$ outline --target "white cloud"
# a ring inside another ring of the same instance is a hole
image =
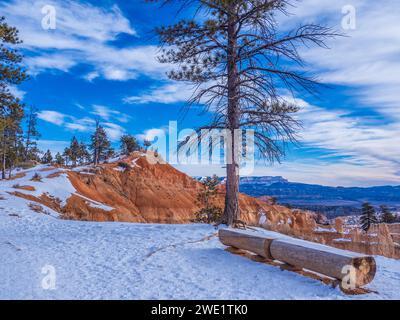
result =
[[[166,67],[160,64],[155,57],[158,50],[156,46],[144,46],[117,48],[111,44],[121,34],[136,35],[136,31],[132,28],[129,21],[116,5],[106,9],[89,4],[73,1],[55,0],[51,1],[43,0],[14,0],[7,3],[0,3],[0,9],[3,15],[7,16],[7,21],[19,29],[21,37],[24,41],[22,45],[26,52],[25,62],[28,66],[29,71],[34,75],[51,70],[58,70],[67,73],[72,67],[82,63],[92,65],[94,70],[83,77],[90,82],[99,76],[109,80],[123,81],[135,78],[139,72],[159,78],[165,73]],[[44,30],[41,26],[42,15],[41,8],[45,5],[53,5],[56,9],[56,30]]]
[[[58,151],[61,155],[62,154],[65,148],[69,146],[70,142],[69,141],[55,140],[38,140],[37,143],[39,150],[44,151],[50,150],[53,156],[57,154]]]
[[[152,129],[145,130],[143,133],[139,134],[136,135],[136,138],[142,141],[146,140],[151,141],[152,141],[157,137],[165,136],[166,133],[164,128],[150,128]]]
[[[47,110],[43,110],[38,113],[38,118],[45,121],[49,122],[56,125],[62,125],[66,116],[66,115],[55,111]]]
[[[103,126],[108,136],[111,141],[118,141],[125,132],[125,129],[121,126],[117,124],[111,123],[102,123],[101,125]]]
[[[26,93],[25,91],[21,90],[16,86],[12,85],[13,86],[9,86],[8,88],[11,94],[15,97],[20,99],[21,100],[23,99]]]
[[[179,102],[184,102],[188,101],[191,97],[193,93],[193,88],[189,85],[181,83],[169,83],[162,86],[151,90],[142,94],[135,96],[131,96],[124,98],[123,102],[130,104],[139,104],[158,103],[169,104]]]
[[[283,25],[291,27],[301,21],[320,22],[335,27],[340,31],[345,33],[347,37],[340,37],[329,41],[330,49],[310,48],[302,50],[303,55],[324,82],[351,86],[354,89],[350,92],[358,98],[361,103],[366,104],[387,117],[397,121],[400,120],[400,81],[400,62],[398,58],[400,45],[400,26],[399,21],[400,2],[396,0],[372,1],[365,1],[355,0],[350,2],[346,0],[303,0],[297,5],[297,9],[291,10],[295,15],[283,21]],[[356,10],[356,30],[341,30],[342,12],[342,6],[352,4]]]
[[[128,123],[131,118],[130,116],[112,108],[100,105],[93,105],[93,110],[91,113],[98,116],[102,119],[108,121],[112,119],[122,123]]]
[[[99,77],[101,75],[96,71],[92,71],[94,72],[91,72],[83,76],[84,79],[90,82],[91,82],[95,79]]]
[[[45,110],[38,113],[38,118],[56,125],[61,126],[68,130],[80,132],[85,133],[90,133],[95,131],[96,121],[90,117],[77,118],[73,116],[49,110]],[[111,141],[118,141],[123,134],[125,133],[125,129],[121,126],[117,124],[110,122],[101,122],[100,125],[102,125]]]

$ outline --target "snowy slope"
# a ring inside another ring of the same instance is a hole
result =
[[[205,225],[171,225],[87,222],[62,220],[52,215],[47,215],[31,211],[28,207],[29,201],[11,196],[2,189],[0,195],[0,252],[2,262],[0,266],[0,299],[205,299],[400,299],[400,261],[377,257],[378,269],[377,277],[369,287],[380,293],[361,296],[345,296],[337,289],[333,289],[318,282],[287,271],[280,271],[278,268],[255,262],[226,252],[216,237],[208,238],[216,232],[215,228]],[[43,286],[43,279],[47,277],[49,270],[55,271],[55,289]]]

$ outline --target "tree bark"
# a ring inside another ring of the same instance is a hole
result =
[[[339,249],[307,241],[294,239],[280,239],[278,235],[267,236],[256,232],[239,232],[235,230],[223,229],[219,229],[219,239],[225,245],[255,253],[265,258],[272,260],[278,260],[296,268],[309,270],[337,279],[342,280],[349,276],[349,269],[353,268],[352,275],[355,287],[359,287],[369,283],[373,280],[376,272],[376,263],[374,257]]]
[[[237,85],[238,81],[237,54],[236,23],[233,8],[231,8],[228,18],[228,45],[227,66],[228,76],[227,80],[228,90],[228,95],[227,124],[229,131],[230,139],[228,147],[227,165],[226,188],[224,215],[224,222],[231,227],[237,219],[238,220],[240,215],[238,199],[239,187],[238,156],[237,152],[238,152],[235,130],[239,129],[239,111]]]
[[[2,170],[1,168],[2,175],[2,179],[5,180],[6,178],[6,137],[5,130],[4,128],[3,136],[3,140],[2,157]]]
[[[219,239],[224,245],[233,247],[239,249],[250,251],[268,259],[273,260],[270,251],[270,247],[273,240],[277,239],[277,237],[268,237],[260,235],[255,234],[241,233],[231,230],[227,229],[220,229],[218,233]]]

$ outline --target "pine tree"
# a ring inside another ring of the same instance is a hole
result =
[[[370,229],[371,225],[377,223],[378,221],[376,217],[376,212],[373,206],[370,205],[370,203],[366,202],[362,204],[362,212],[360,218],[360,225],[362,229],[366,232]]]
[[[63,163],[64,161],[64,164],[68,166],[70,161],[70,156],[71,152],[70,148],[66,147],[63,152],[63,155],[62,155],[64,158]]]
[[[396,222],[396,217],[389,209],[386,205],[382,205],[380,206],[381,216],[381,222],[390,224]]]
[[[240,215],[238,199],[239,190],[240,144],[239,131],[243,129],[254,129],[254,142],[261,155],[271,161],[278,161],[284,156],[286,144],[296,141],[296,133],[300,126],[295,116],[300,106],[295,103],[288,103],[287,92],[306,91],[315,93],[318,83],[303,70],[304,65],[298,49],[300,45],[316,45],[325,47],[324,40],[337,35],[328,28],[314,24],[306,24],[288,32],[280,30],[279,20],[275,18],[277,12],[286,14],[295,0],[181,0],[182,10],[187,8],[193,16],[169,26],[161,27],[156,30],[160,38],[161,55],[159,59],[161,63],[175,64],[176,68],[168,73],[169,79],[193,84],[194,90],[188,105],[203,105],[206,112],[212,110],[214,115],[207,124],[198,128],[198,133],[203,129],[220,129],[228,132],[230,156],[226,165],[227,172],[224,220],[228,225],[233,225]],[[166,4],[177,2],[166,0]]]
[[[12,95],[9,89],[9,85],[17,85],[24,81],[27,77],[25,71],[21,66],[22,59],[22,55],[12,47],[21,43],[19,38],[17,29],[8,25],[5,21],[5,17],[0,17],[0,145],[1,167],[1,175],[2,179],[6,179],[6,172],[7,168],[11,169],[20,159],[19,151],[21,146],[20,141],[22,129],[21,126],[21,121],[23,117],[23,105],[18,98]]]
[[[100,125],[98,121],[96,123],[96,127],[95,131],[91,137],[91,143],[89,147],[92,150],[93,154],[93,161],[95,165],[98,165],[100,161],[103,161],[112,156],[114,152],[108,139],[107,134],[103,127]]]
[[[79,156],[78,160],[80,164],[84,164],[90,162],[91,160],[91,156],[89,152],[85,143],[81,141],[79,145]]]
[[[123,135],[121,138],[120,142],[121,144],[121,150],[122,154],[127,155],[128,155],[133,152],[139,150],[139,145],[135,137],[131,135]]]
[[[65,162],[63,157],[62,156],[58,151],[55,157],[55,162],[56,164],[61,166],[64,165]]]
[[[71,141],[70,145],[68,149],[69,153],[68,155],[69,159],[72,163],[72,166],[76,166],[79,159],[80,159],[81,153],[81,148],[79,143],[75,136],[74,136]]]
[[[37,147],[36,140],[41,136],[37,129],[37,109],[31,106],[26,117],[26,122],[25,145],[25,160],[37,160],[39,151]]]
[[[203,207],[196,213],[196,217],[195,221],[197,222],[210,223],[217,222],[221,219],[222,213],[222,209],[217,206],[215,206],[214,201],[216,196],[218,192],[217,187],[220,182],[218,177],[215,175],[212,177],[207,177],[202,183],[204,188],[198,192],[197,199],[198,203]]]
[[[50,149],[49,151],[49,148],[43,156],[41,160],[42,163],[44,164],[48,164],[52,163],[53,159]]]

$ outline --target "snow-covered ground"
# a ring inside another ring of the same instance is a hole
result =
[[[258,263],[227,252],[214,235],[216,231],[213,227],[206,225],[174,225],[86,222],[61,220],[49,209],[50,215],[35,212],[28,208],[29,201],[8,195],[3,188],[0,192],[0,238],[0,299],[400,299],[400,261],[377,257],[378,270],[376,278],[368,287],[380,293],[360,296],[346,296],[338,290],[308,278],[264,264]]]

